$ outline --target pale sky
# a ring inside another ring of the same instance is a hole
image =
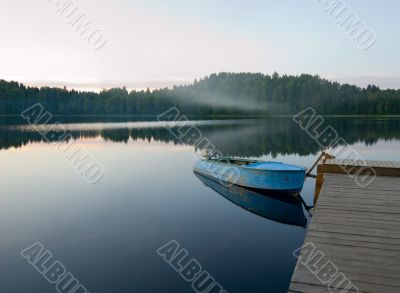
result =
[[[123,86],[130,88],[154,88],[192,82],[196,78],[219,72],[259,72],[271,74],[275,71],[281,74],[318,74],[329,79],[352,83],[362,86],[372,82],[384,88],[391,87],[400,88],[400,40],[398,31],[400,27],[400,0],[348,0],[344,2],[376,33],[376,43],[368,50],[361,50],[354,43],[313,0],[197,0],[115,0],[111,1],[79,0],[69,0],[104,32],[108,42],[97,52],[72,28],[68,18],[57,12],[58,7],[50,0],[0,0],[0,79],[15,80],[32,85],[66,86],[81,89],[100,89],[104,87]]]

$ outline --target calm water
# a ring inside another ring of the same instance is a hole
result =
[[[0,184],[1,188],[0,221],[0,292],[56,292],[54,286],[48,283],[20,254],[21,250],[39,240],[91,293],[110,292],[192,292],[191,285],[182,279],[155,251],[170,240],[176,240],[229,292],[286,292],[296,261],[291,253],[302,244],[307,227],[287,218],[292,208],[299,209],[297,204],[269,197],[260,200],[256,194],[246,194],[252,201],[242,208],[235,190],[228,191],[193,175],[192,168],[195,158],[191,142],[179,141],[158,122],[82,122],[65,124],[69,132],[105,169],[105,176],[96,184],[87,184],[57,150],[56,144],[45,141],[34,129],[4,118],[0,127]],[[320,150],[315,142],[287,117],[261,120],[194,121],[201,131],[224,155],[276,160],[310,167]],[[328,121],[351,146],[365,159],[384,160],[399,160],[400,132],[400,120],[337,119]],[[304,200],[311,205],[315,181],[308,180],[302,193]],[[276,210],[285,215],[277,215]]]

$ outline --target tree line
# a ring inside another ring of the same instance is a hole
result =
[[[66,115],[158,115],[175,106],[185,115],[209,115],[213,116],[226,115],[283,114],[295,114],[310,106],[314,108],[319,114],[332,115],[400,115],[400,90],[389,89],[383,90],[373,85],[363,88],[352,85],[329,81],[318,76],[303,74],[298,76],[280,75],[276,73],[272,75],[266,75],[259,73],[220,73],[211,75],[187,85],[175,86],[171,89],[167,88],[154,90],[128,91],[125,87],[105,89],[98,93],[85,91],[67,90],[66,88],[32,87],[13,81],[0,80],[0,115],[18,115],[27,108],[36,103],[41,103],[51,114]]]

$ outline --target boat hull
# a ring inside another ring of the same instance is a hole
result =
[[[276,191],[284,193],[296,194],[300,193],[303,188],[306,174],[306,169],[300,167],[278,163],[274,163],[273,168],[268,168],[268,162],[256,162],[252,161],[251,164],[243,165],[233,164],[218,160],[201,159],[197,161],[194,166],[194,171],[215,181],[216,180],[225,185],[236,185],[255,189]]]

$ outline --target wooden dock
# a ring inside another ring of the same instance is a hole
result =
[[[400,163],[391,162],[369,161],[361,163],[356,161],[331,159],[318,166],[316,198],[318,198],[311,223],[292,278],[288,292],[316,293],[325,292],[336,293],[354,292],[377,293],[400,293]],[[354,175],[362,169],[366,165],[375,171],[376,178],[366,186],[360,185]]]

